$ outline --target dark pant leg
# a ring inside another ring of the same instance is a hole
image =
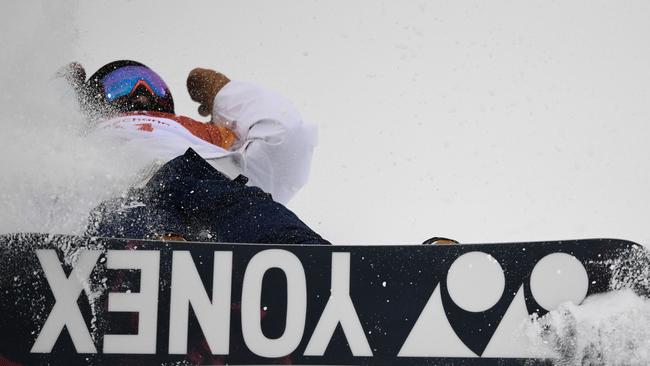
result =
[[[92,213],[88,235],[130,238],[151,238],[168,233],[177,234],[189,240],[242,243],[315,244],[330,244],[305,224],[293,213],[259,188],[246,186],[246,178],[242,176],[232,180],[220,173],[190,148],[185,154],[172,160],[159,169],[143,189],[133,190],[125,197],[103,203]]]

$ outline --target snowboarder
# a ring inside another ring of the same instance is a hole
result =
[[[230,80],[224,75],[212,70],[198,68],[191,71],[187,80],[188,91],[193,100],[200,103],[199,111],[202,116],[211,116],[211,123],[204,123],[175,114],[172,93],[159,75],[141,63],[126,60],[110,62],[85,81],[85,71],[79,63],[72,63],[65,68],[63,75],[76,90],[82,109],[93,123],[93,133],[130,145],[135,145],[160,166],[142,188],[133,188],[125,196],[105,202],[92,212],[87,235],[132,238],[195,240],[222,242],[329,244],[283,206],[306,182],[316,137],[316,128],[304,122],[290,102],[278,94],[251,84]]]

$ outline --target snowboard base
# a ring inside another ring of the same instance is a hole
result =
[[[578,304],[587,296],[627,287],[649,297],[648,250],[632,242],[612,239],[599,239],[522,243],[439,246],[408,245],[396,246],[267,245],[145,241],[33,234],[0,235],[0,330],[0,364],[11,361],[16,364],[117,365],[154,364],[170,365],[195,364],[267,365],[276,364],[333,365],[551,365],[550,355],[532,351],[520,329],[531,314],[543,315],[567,300]]]

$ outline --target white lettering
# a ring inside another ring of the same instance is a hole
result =
[[[139,312],[138,335],[104,335],[104,353],[123,353],[154,354],[156,350],[156,339],[157,317],[159,273],[160,251],[142,250],[134,251],[128,250],[110,250],[107,254],[107,269],[140,269],[140,293],[109,293],[108,312]]]
[[[214,252],[212,295],[212,301],[210,301],[189,251],[175,251],[173,254],[172,269],[170,315],[169,354],[187,354],[188,320],[189,308],[191,304],[212,354],[229,354],[229,340],[232,266],[232,252]]]
[[[350,270],[350,253],[333,253],[332,258],[331,281],[331,293],[330,297],[308,344],[305,351],[305,356],[323,356],[337,326],[340,323],[350,346],[353,356],[366,357],[372,356],[372,352],[364,333],[363,329],[349,294]]]
[[[243,280],[241,307],[242,327],[242,332],[245,343],[252,352],[263,357],[273,358],[286,356],[294,351],[301,341],[304,329],[306,314],[306,280],[304,270],[300,261],[294,254],[285,250],[275,249],[269,249],[256,254],[249,262]],[[260,313],[262,287],[264,274],[271,268],[279,268],[285,273],[287,281],[287,302],[285,330],[283,335],[276,339],[269,339],[262,333]]]
[[[46,250],[37,250],[36,253],[56,302],[31,350],[32,353],[50,353],[64,326],[67,328],[76,350],[80,353],[97,353],[96,349],[79,308],[77,304],[77,300],[89,278],[101,252],[96,250],[82,250],[76,263],[69,277],[66,277],[58,258],[56,251],[52,249]]]

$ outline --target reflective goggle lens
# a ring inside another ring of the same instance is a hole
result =
[[[102,83],[107,100],[112,101],[116,99],[129,94],[139,85],[143,85],[153,92],[157,96],[163,97],[167,96],[166,85],[159,76],[149,69],[142,66],[125,66],[114,71],[108,74],[102,79]]]

